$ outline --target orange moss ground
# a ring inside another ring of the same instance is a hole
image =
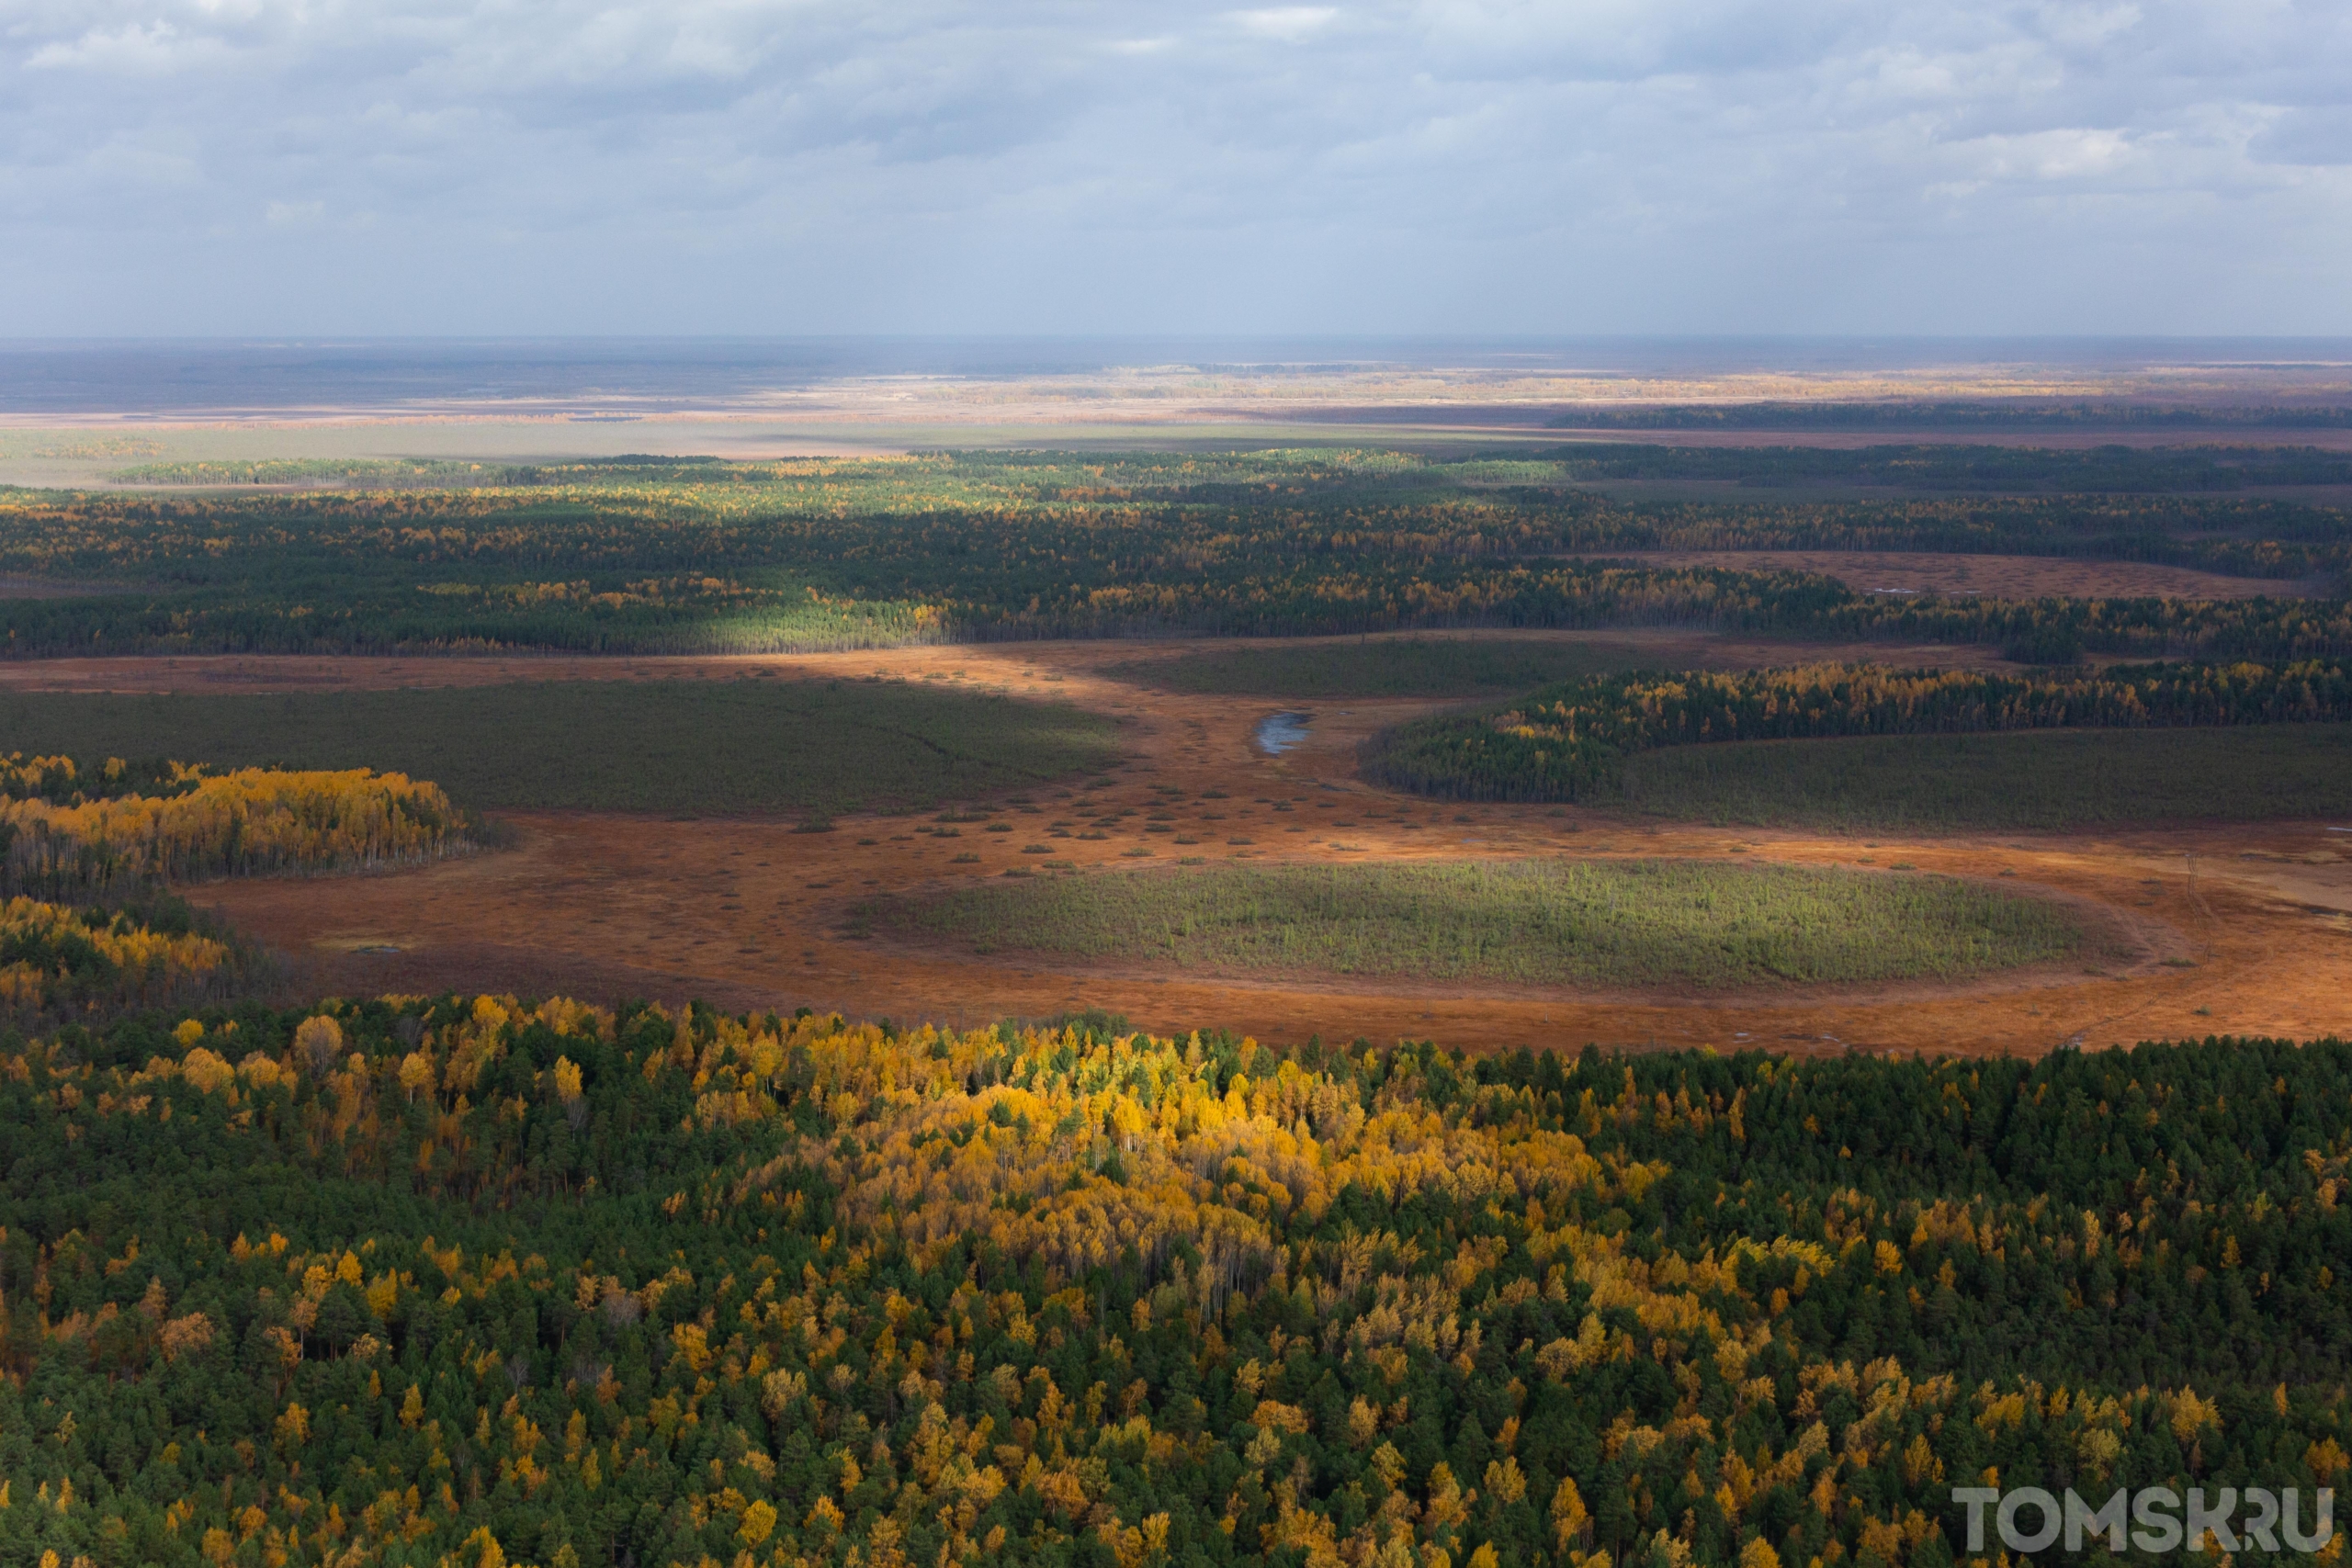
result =
[[[1056,788],[1035,793],[1040,815],[1001,814],[1016,830],[942,840],[911,833],[922,818],[839,819],[835,833],[808,836],[770,819],[681,821],[584,813],[518,813],[514,851],[378,876],[209,884],[196,897],[295,958],[323,988],[343,993],[451,988],[702,998],[728,1007],[808,1005],[862,1015],[971,1022],[1102,1006],[1155,1029],[1223,1026],[1273,1040],[1426,1037],[1475,1048],[1602,1044],[2040,1053],[2056,1046],[2223,1032],[2304,1036],[2352,1031],[2352,837],[2312,823],[2060,835],[1859,840],[1801,832],[1730,832],[1553,807],[1441,805],[1366,787],[1352,776],[1355,744],[1379,728],[1434,705],[1394,699],[1317,704],[1307,744],[1278,759],[1258,751],[1253,727],[1281,702],[1168,694],[1097,674],[1102,666],[1199,645],[1088,643],[930,649],[749,660],[124,660],[0,666],[0,689],[252,689],[471,684],[526,678],[737,677],[760,665],[800,674],[930,674],[1072,700],[1121,719],[1131,762],[1113,788],[1075,792],[1087,805],[1137,807],[1109,840],[1047,837],[1046,824],[1077,816]],[[1185,855],[1307,862],[1479,856],[1744,856],[1795,863],[1911,863],[1927,871],[1994,877],[2082,904],[2126,951],[2100,974],[2030,972],[1973,983],[1707,996],[1520,990],[1305,976],[1273,981],[892,945],[841,934],[847,909],[875,893],[950,886],[1051,858],[1085,867],[1168,865]],[[1736,640],[1636,632],[1670,657],[1739,658]],[[1170,833],[1143,832],[1157,784],[1184,791]],[[1757,644],[1774,661],[1856,651]],[[1947,663],[1978,649],[1874,650]],[[1279,814],[1259,797],[1297,802]]]

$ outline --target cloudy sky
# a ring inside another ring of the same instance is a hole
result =
[[[1219,9],[1208,0],[0,0],[0,334],[356,333],[1289,332],[1374,333],[2352,333],[2352,6],[2340,0],[1421,0]]]

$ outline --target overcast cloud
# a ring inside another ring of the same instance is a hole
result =
[[[853,6],[813,0],[0,0],[0,333],[363,332],[2352,332],[2352,5],[1945,0],[1431,0],[1249,7],[1047,0]]]

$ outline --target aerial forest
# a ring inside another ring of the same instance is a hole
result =
[[[0,1262],[0,1552],[21,1562],[912,1564],[991,1561],[1135,1568],[1267,1560],[1321,1568],[1953,1562],[1962,1554],[1951,1486],[2003,1474],[2079,1486],[2331,1484],[2351,1464],[2343,1265],[2352,1270],[2352,1045],[2230,1040],[1980,1063],[1681,1055],[1461,1057],[1420,1044],[1275,1052],[1221,1034],[1155,1039],[1098,1021],[960,1033],[790,1017],[447,996],[272,1010],[254,1002],[11,1037],[0,1060],[0,1153],[13,1178]]]

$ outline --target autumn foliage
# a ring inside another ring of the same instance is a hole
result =
[[[1282,1057],[1245,1041],[1072,1027],[967,1032],[457,998],[209,1013],[1,1054],[0,1547],[17,1559],[589,1564],[1296,1564],[1300,1568],[1597,1568],[1622,1563],[1954,1562],[1962,1541],[1949,1488],[1990,1473],[2091,1486],[2326,1485],[2346,1470],[2348,1317],[2336,1280],[2352,1263],[2352,1045],[2235,1041],[1981,1064],[1701,1056],[1461,1059],[1423,1045]]]
[[[0,901],[0,1011],[20,1020],[185,1003],[223,997],[247,968],[246,956],[229,940],[192,928],[187,919],[152,923],[136,912],[74,908],[20,897]]]
[[[196,787],[205,774],[205,768],[166,760],[134,763],[109,757],[95,768],[85,772],[71,756],[11,753],[0,757],[0,798],[11,801],[37,799],[59,806],[80,806],[89,801],[138,794],[159,797],[180,794]]]
[[[101,897],[157,884],[229,875],[352,868],[434,857],[464,847],[460,818],[440,789],[431,783],[366,770],[306,773],[249,768],[216,776],[183,768],[175,793],[84,795],[77,790],[62,805],[41,793],[0,799],[0,880],[9,888],[49,897]]]

